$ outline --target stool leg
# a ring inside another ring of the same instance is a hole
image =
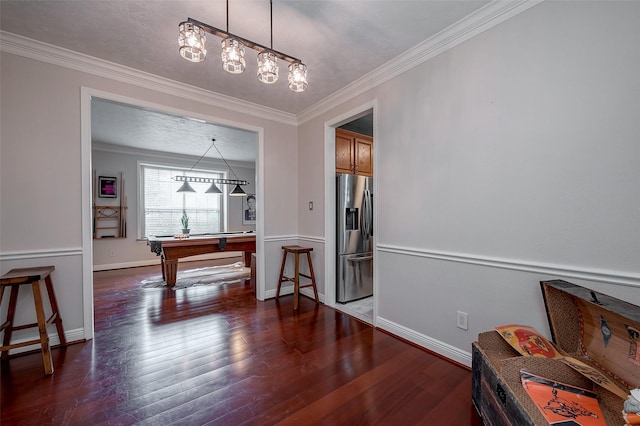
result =
[[[4,295],[4,291],[6,286],[2,285],[0,287],[0,307],[2,306],[2,302]],[[1,333],[3,329],[4,330],[5,325],[8,326],[9,324],[7,321],[6,323],[0,324],[0,331]]]
[[[9,346],[13,330],[13,322],[15,314],[19,285],[12,285],[11,290],[8,309],[7,316],[7,321],[8,325],[4,332],[3,343],[4,347]],[[2,351],[1,357],[2,361],[7,359],[9,350],[4,350],[6,351]]]
[[[307,259],[310,271],[310,276],[314,293],[316,303],[319,303],[319,300],[317,288],[316,284],[314,271],[312,262],[310,252],[307,252]]]
[[[59,338],[60,342],[60,346],[67,346],[66,338],[64,332],[62,321],[59,311],[57,302],[50,275],[45,276],[45,283],[47,292],[52,310],[52,314],[55,315],[54,321]]]
[[[277,289],[276,295],[276,299],[278,299],[280,294],[281,287],[283,280],[284,276],[285,264],[286,264],[287,252],[283,250],[283,256],[282,263],[280,271],[279,279]]]
[[[2,306],[2,302],[4,297],[4,291],[7,286],[3,285],[0,285],[0,307]]]
[[[32,284],[38,328],[40,337],[45,374],[50,376],[54,372],[47,330],[47,325],[42,301],[42,297],[40,289],[40,282],[35,280]]]
[[[295,266],[294,287],[294,305],[293,309],[296,310],[298,309],[299,301],[299,253],[295,252]]]

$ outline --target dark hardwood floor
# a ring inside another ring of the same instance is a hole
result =
[[[55,424],[74,425],[116,424],[181,425],[291,425],[316,424],[339,425],[482,425],[471,403],[471,373],[467,370],[386,334],[335,310],[302,297],[299,312],[293,312],[293,296],[260,302],[255,299],[247,282],[175,290],[140,287],[140,280],[159,273],[158,266],[95,273],[95,338],[91,341],[53,350],[55,373],[49,377],[44,376],[40,353],[12,357],[1,365],[1,425]]]

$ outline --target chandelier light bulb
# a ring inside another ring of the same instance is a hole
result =
[[[289,70],[288,77],[289,87],[291,91],[298,92],[302,92],[306,90],[308,86],[307,75],[307,66],[300,62],[296,62],[289,65],[288,70]]]
[[[222,53],[221,51],[222,65],[224,70],[233,74],[238,74],[243,72],[246,66],[244,45],[236,39],[232,38],[228,38],[221,41]]]
[[[259,81],[268,84],[278,83],[279,78],[279,68],[278,59],[285,61],[288,68],[288,86],[291,91],[301,93],[308,89],[307,66],[299,59],[273,49],[273,18],[271,13],[270,17],[271,35],[269,47],[231,33],[228,30],[229,25],[228,0],[227,0],[227,31],[220,29],[203,22],[190,18],[180,23],[178,40],[179,46],[179,52],[182,57],[192,62],[201,62],[205,60],[207,52],[206,47],[206,35],[218,37],[221,39],[221,60],[223,69],[232,74],[242,74],[246,68],[245,49],[251,49],[257,52],[257,77]],[[270,0],[270,12],[272,12],[272,0]]]
[[[178,39],[179,47],[179,52],[182,57],[192,62],[203,62],[206,56],[206,49],[205,45],[206,41],[206,37],[204,29],[190,22],[183,22],[179,24],[179,35]]]
[[[276,55],[272,52],[268,51],[263,52],[259,53],[257,58],[258,66],[257,76],[260,81],[267,84],[272,84],[277,82],[279,77],[278,74],[279,70],[278,69],[277,59]]]

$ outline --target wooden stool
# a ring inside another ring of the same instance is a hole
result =
[[[47,329],[48,325],[54,321],[62,347],[67,345],[62,324],[62,320],[59,314],[57,304],[50,274],[55,270],[55,266],[44,266],[42,267],[13,269],[0,278],[0,304],[2,303],[5,287],[11,287],[10,297],[6,321],[0,327],[0,332],[4,331],[3,345],[0,347],[1,359],[6,360],[10,349],[27,346],[40,343],[45,371],[45,375],[51,375],[54,371]],[[16,309],[19,286],[31,284],[33,292],[37,322],[18,326],[13,325]],[[14,330],[19,330],[35,327],[38,327],[40,338],[20,343],[10,344],[12,334]],[[51,317],[46,321],[40,285],[40,280],[44,280],[52,311]]]
[[[314,272],[310,253],[314,248],[307,248],[296,245],[292,246],[282,246],[283,254],[279,280],[277,288],[276,299],[279,298],[281,286],[284,281],[290,281],[294,283],[294,310],[298,310],[299,293],[299,289],[307,287],[313,287],[315,298],[315,302],[319,304],[319,301]],[[289,253],[295,254],[295,273],[294,277],[288,277],[284,275],[286,260]],[[301,253],[306,253],[310,272],[310,276],[299,272],[299,263]],[[311,283],[301,286],[299,284],[300,276],[311,279]]]

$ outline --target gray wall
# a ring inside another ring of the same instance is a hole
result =
[[[307,174],[300,177],[300,196],[321,197],[323,165],[314,160],[323,154],[325,124],[375,100],[375,204],[377,245],[376,258],[376,325],[469,365],[470,345],[478,333],[504,323],[525,323],[548,333],[547,321],[538,282],[545,279],[561,277],[640,305],[640,256],[639,195],[640,121],[638,115],[640,52],[636,45],[640,35],[640,2],[544,2],[299,126],[300,168]],[[323,233],[325,220],[300,206],[300,234]],[[469,313],[467,332],[455,327],[457,310]]]

